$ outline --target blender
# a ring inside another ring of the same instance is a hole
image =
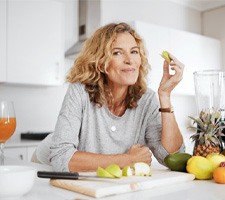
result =
[[[215,110],[220,112],[221,118],[222,121],[225,122],[225,71],[221,70],[205,70],[201,71],[197,71],[193,73],[194,77],[195,91],[195,97],[197,109],[197,114],[199,115],[201,111],[210,110]],[[224,147],[225,136],[222,136],[223,144]],[[225,133],[225,129],[223,129],[222,133]]]

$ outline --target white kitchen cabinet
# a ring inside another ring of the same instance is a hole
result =
[[[63,35],[64,29],[63,23],[64,17],[64,8],[62,2],[52,1],[34,1],[22,0],[18,1],[14,0],[8,0],[7,3],[7,72],[7,78],[6,82],[10,83],[21,84],[48,85],[58,85],[62,84],[64,75],[64,66],[63,62],[64,58],[64,33]]]
[[[35,150],[41,141],[39,140],[21,139],[21,135],[19,134],[14,134],[10,139],[6,141],[4,152],[6,157],[14,158],[30,162],[31,160],[31,158]]]
[[[4,153],[6,157],[15,158],[21,160],[30,162],[33,154],[37,146],[20,146],[14,147],[10,146],[12,147],[6,147],[4,151]]]
[[[27,148],[25,147],[11,147],[9,148],[5,148],[4,151],[4,155],[7,157],[19,159],[19,160],[28,161],[27,152]]]
[[[1,0],[0,3],[0,82],[5,82],[6,80],[6,0]]]
[[[27,147],[27,160],[30,162],[34,152],[36,150],[37,146],[29,146],[31,147]]]
[[[173,91],[174,94],[195,95],[194,87],[193,72],[195,71],[209,69],[222,69],[221,62],[222,64],[221,53],[221,41],[215,39],[192,33],[173,29],[143,22],[135,21],[133,24],[138,33],[143,37],[145,42],[148,53],[148,58],[152,69],[149,75],[148,86],[154,90],[157,91],[163,72],[163,61],[164,61],[160,55],[162,51],[167,50],[175,56],[182,62],[184,63],[185,67],[183,79],[179,84]]]

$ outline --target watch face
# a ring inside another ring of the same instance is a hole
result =
[[[171,108],[171,113],[175,112],[174,111],[174,108],[172,106]]]

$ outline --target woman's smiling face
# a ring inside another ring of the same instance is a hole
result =
[[[126,86],[132,85],[136,83],[139,73],[139,68],[141,64],[141,60],[140,51],[138,46],[134,38],[130,33],[126,32],[118,34],[116,39],[113,44],[112,49],[112,58],[109,63],[109,65],[107,69],[107,78],[109,86],[113,88],[117,87]]]

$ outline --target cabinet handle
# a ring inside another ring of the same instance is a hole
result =
[[[58,62],[56,62],[56,66],[55,77],[56,80],[59,80],[60,68],[60,63]]]
[[[23,155],[21,153],[19,156],[20,160],[24,160]]]

